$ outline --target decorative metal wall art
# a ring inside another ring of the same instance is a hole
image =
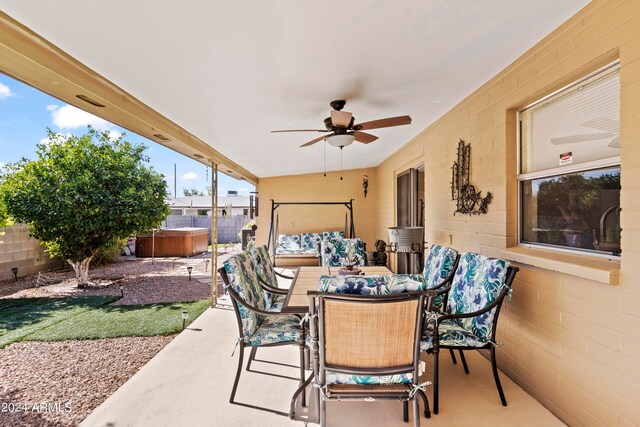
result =
[[[485,197],[481,197],[481,192],[476,190],[474,186],[469,184],[470,170],[470,157],[471,151],[470,144],[466,144],[460,138],[457,151],[457,160],[453,163],[452,170],[451,193],[452,200],[456,202],[456,209],[453,213],[476,214],[487,214],[487,206],[493,198],[489,191]]]

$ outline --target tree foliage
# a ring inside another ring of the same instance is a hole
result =
[[[0,199],[6,206],[9,215],[17,222],[23,222],[29,226],[31,234],[42,242],[53,256],[68,260],[75,267],[77,276],[80,262],[86,264],[87,272],[90,260],[99,250],[108,248],[114,241],[157,227],[170,212],[165,203],[167,188],[162,176],[147,165],[148,159],[144,154],[145,146],[128,143],[123,136],[111,141],[108,134],[89,128],[87,134],[80,136],[63,136],[48,130],[49,143],[37,145],[36,160],[25,159],[6,166],[0,177]]]
[[[196,189],[198,188],[186,189],[186,187],[183,191],[184,196],[188,197],[191,196],[205,196],[205,194],[203,191]]]

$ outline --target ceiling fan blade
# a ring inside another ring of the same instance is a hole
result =
[[[348,127],[351,121],[352,117],[352,113],[349,112],[332,110],[331,113],[331,119],[333,126]]]
[[[329,135],[325,135],[307,142],[307,143],[304,144],[299,147],[306,147],[314,144],[322,140],[327,138]]]
[[[353,130],[366,130],[397,126],[411,124],[412,120],[411,120],[410,116],[399,116],[397,117],[393,117],[382,119],[375,120],[354,125]]]
[[[559,145],[566,144],[583,142],[603,139],[609,137],[613,137],[614,134],[606,132],[601,133],[581,134],[560,137],[551,139],[551,143],[555,145]]]
[[[271,133],[275,133],[292,132],[330,132],[329,130],[323,129],[325,130],[311,129],[300,129],[296,130],[272,130]]]
[[[360,142],[366,144],[370,143],[378,139],[378,137],[364,132],[356,131],[353,134],[355,138],[355,140]]]

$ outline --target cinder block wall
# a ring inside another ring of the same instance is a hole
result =
[[[515,110],[617,59],[621,62],[622,256],[620,261],[600,264],[620,272],[619,286],[579,275],[580,268],[595,264],[592,258],[578,256],[560,269],[541,266],[552,263],[532,252],[516,258],[524,261],[514,287],[512,303],[505,306],[498,330],[500,368],[569,425],[636,425],[640,420],[640,203],[640,9],[639,0],[595,0],[442,117],[379,166],[377,180],[378,236],[385,236],[387,227],[395,222],[395,175],[420,160],[425,162],[426,210],[426,235],[427,241],[494,256],[509,257],[509,248],[517,244],[516,130]],[[454,205],[450,198],[450,174],[459,138],[471,143],[471,183],[484,192],[491,191],[494,196],[487,215],[473,216],[453,215]]]
[[[60,266],[61,262],[58,260],[52,260],[38,240],[30,237],[27,227],[23,225],[16,225],[3,228],[0,228],[0,280],[6,280],[14,277],[11,268],[15,267],[19,268],[18,276],[21,277],[41,271]]]

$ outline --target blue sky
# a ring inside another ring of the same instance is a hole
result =
[[[174,172],[174,162],[177,166],[177,194],[182,197],[184,188],[197,188],[202,191],[211,181],[210,169],[207,177],[204,165],[152,141],[105,121],[0,73],[0,165],[14,162],[24,157],[34,159],[37,144],[46,137],[46,128],[50,127],[55,132],[80,135],[86,132],[87,125],[92,125],[95,129],[113,132],[125,132],[127,141],[147,146],[146,152],[154,169],[163,174],[168,184],[169,192],[173,194]],[[225,195],[228,190],[237,190],[245,196],[250,192],[254,188],[244,181],[240,181],[223,174],[219,174],[219,193]]]

